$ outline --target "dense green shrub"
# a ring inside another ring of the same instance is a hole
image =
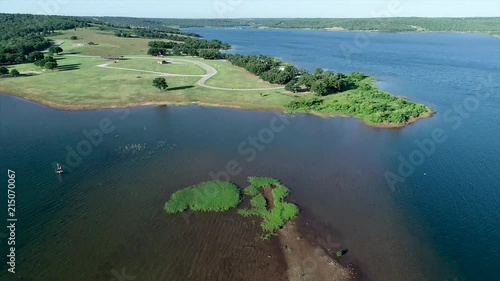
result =
[[[251,208],[239,210],[240,214],[245,217],[252,216],[259,216],[263,219],[261,226],[266,235],[263,237],[269,237],[286,224],[290,220],[296,217],[299,213],[299,208],[294,204],[285,202],[284,198],[289,195],[289,190],[277,180],[272,178],[258,177],[251,177],[247,180],[251,183],[245,190],[245,194],[252,197],[251,202]],[[274,207],[270,209],[265,198],[261,192],[262,188],[268,188],[272,188],[273,202]]]
[[[227,182],[217,181],[208,181],[195,186],[192,186],[176,192],[172,195],[170,200],[165,205],[165,211],[168,213],[179,213],[188,209],[195,211],[224,211],[236,207],[240,201],[240,193],[236,185]]]
[[[362,119],[369,123],[378,124],[406,124],[411,119],[429,115],[433,112],[429,107],[409,101],[401,97],[397,97],[385,92],[378,90],[372,86],[367,86],[363,87],[363,82],[359,88],[341,93],[336,95],[324,97],[318,97],[306,96],[297,98],[284,106],[289,112],[312,112],[336,114],[342,114],[357,117]]]

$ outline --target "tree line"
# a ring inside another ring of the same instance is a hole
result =
[[[224,58],[220,50],[226,50],[230,48],[230,45],[222,42],[218,40],[213,40],[209,41],[204,39],[192,38],[189,37],[182,42],[176,42],[152,41],[148,43],[149,47],[148,54],[153,56],[162,55],[183,55],[198,56],[207,59],[217,59]]]
[[[194,38],[198,38],[202,37],[198,34],[189,32],[184,32],[174,28],[165,27],[157,28],[134,27],[124,26],[111,26],[115,31],[115,36],[122,37],[135,37],[153,39],[167,39],[177,41],[183,41],[187,38],[193,37]]]
[[[17,14],[0,14],[0,64],[4,65],[9,64],[17,64],[21,63],[32,62],[33,55],[30,56],[31,53],[43,50],[51,46],[51,40],[44,37],[51,35],[57,30],[65,30],[88,26],[87,22],[74,17],[37,15]]]
[[[291,65],[285,65],[280,61],[275,58],[261,55],[260,56],[252,55],[228,54],[224,57],[234,65],[241,67],[254,74],[259,76],[263,80],[275,84],[287,84],[302,73],[295,67]]]
[[[167,19],[145,19],[123,18],[106,18],[107,22],[146,27],[162,27],[167,26],[183,28],[198,27],[264,27],[290,29],[325,29],[334,28],[347,30],[366,31],[401,32],[421,31],[472,32],[479,32],[500,35],[500,30],[498,26],[499,17],[479,18],[421,18],[417,17],[385,18],[380,17],[378,18],[350,18],[330,19],[326,18],[310,19],[306,18],[274,19]]]
[[[313,73],[309,73],[306,71],[301,71],[301,76],[297,79],[290,81],[285,87],[285,89],[293,92],[310,91],[319,96],[324,96],[342,92],[359,87],[359,82],[368,77],[364,74],[359,72],[354,72],[350,74],[336,73],[332,71],[325,71],[318,67]]]

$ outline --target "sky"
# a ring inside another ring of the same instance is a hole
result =
[[[500,17],[500,0],[471,0],[465,1],[455,0],[321,0],[199,0],[57,0],[0,0],[0,13],[23,13],[91,16],[117,16],[163,18],[236,18],[311,17],[342,18],[383,17],[405,17],[409,16],[430,17]]]

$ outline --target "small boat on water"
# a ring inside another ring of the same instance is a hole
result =
[[[63,173],[63,169],[62,168],[59,164],[58,162],[56,165],[56,173],[58,174],[62,174]]]

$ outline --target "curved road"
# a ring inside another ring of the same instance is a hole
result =
[[[109,64],[104,64],[98,65],[98,67],[123,70],[143,72],[150,73],[162,76],[173,77],[202,77],[197,83],[199,86],[210,89],[226,91],[263,91],[284,89],[284,86],[269,88],[238,89],[218,87],[207,85],[206,86],[206,82],[213,77],[218,74],[218,71],[213,67],[207,64],[197,61],[181,59],[170,59],[174,62],[185,62],[194,64],[199,66],[205,70],[208,73],[204,75],[192,75],[174,74],[159,72],[149,71],[127,68],[114,67],[110,67]],[[157,60],[157,58],[151,57],[124,57],[130,59],[153,59]],[[84,57],[97,57],[95,56],[71,55],[67,55],[65,56]]]

